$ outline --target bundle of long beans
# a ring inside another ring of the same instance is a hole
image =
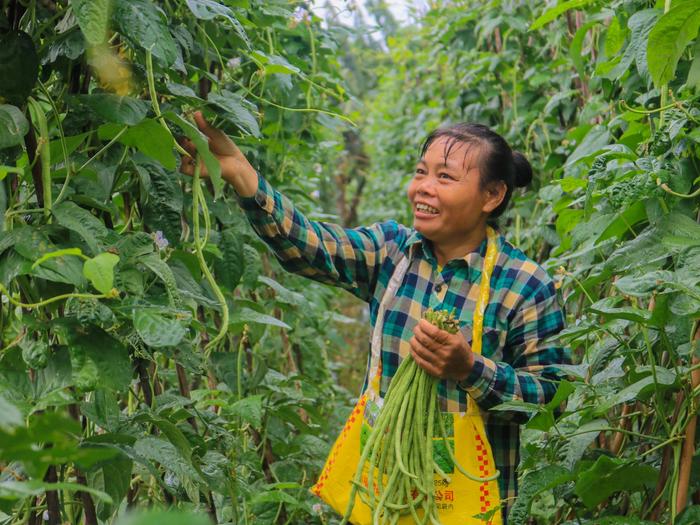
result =
[[[396,524],[401,516],[411,514],[416,524],[440,524],[433,496],[435,472],[448,481],[450,477],[440,468],[433,456],[433,440],[435,419],[449,457],[459,471],[470,479],[480,482],[494,480],[499,474],[486,478],[476,477],[464,470],[456,460],[447,440],[445,425],[440,410],[437,393],[438,380],[421,369],[410,355],[403,360],[393,378],[385,396],[383,406],[366,441],[357,469],[348,506],[342,524],[347,523],[351,514],[357,493],[371,511],[373,524]],[[458,331],[459,325],[453,314],[446,311],[435,311],[430,309],[425,312],[425,319],[439,328],[453,334]],[[361,481],[366,462],[368,466],[366,487]]]

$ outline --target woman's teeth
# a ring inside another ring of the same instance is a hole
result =
[[[419,211],[433,214],[437,214],[438,210],[426,204],[424,204],[420,203],[416,205],[416,210]]]

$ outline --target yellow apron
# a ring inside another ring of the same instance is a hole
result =
[[[384,402],[379,395],[379,383],[381,376],[381,348],[382,330],[387,301],[394,297],[408,269],[408,259],[404,258],[397,265],[379,306],[371,343],[369,385],[358,401],[330,452],[318,481],[310,490],[321,498],[340,514],[344,515],[349,501],[352,484],[364,443]],[[445,444],[441,437],[434,437],[434,459],[451,480],[447,481],[437,474],[434,478],[434,498],[440,521],[444,525],[502,525],[502,517],[499,509],[500,499],[497,480],[485,482],[473,481],[462,474],[452,464],[444,448]],[[477,404],[468,396],[467,413],[441,413],[447,430],[448,441],[459,464],[468,472],[481,478],[491,477],[496,471],[492,451],[486,435],[484,423]],[[487,249],[478,297],[473,315],[472,352],[481,354],[484,313],[490,293],[490,277],[498,255],[496,233],[489,226]],[[357,494],[350,519],[353,525],[367,525],[373,523],[370,510]],[[398,524],[414,523],[412,516],[408,514],[399,519]],[[362,483],[367,488],[367,472],[369,467],[365,463]],[[478,514],[491,514],[488,520],[476,518]],[[423,513],[421,508],[417,513],[422,519]]]

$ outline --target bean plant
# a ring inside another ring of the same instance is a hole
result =
[[[158,513],[133,522],[223,523],[319,523],[327,521],[317,499],[309,493],[351,395],[337,384],[328,354],[343,349],[339,327],[349,320],[336,312],[337,295],[326,288],[286,274],[246,222],[231,188],[224,184],[204,136],[191,121],[192,112],[199,109],[216,126],[232,136],[261,173],[312,215],[318,207],[310,195],[319,182],[314,164],[325,163],[328,153],[318,143],[333,140],[328,131],[348,120],[338,112],[346,93],[336,64],[337,40],[303,2],[184,0],[31,0],[0,3],[0,268],[0,522],[9,524],[112,523],[137,508],[168,507],[191,511],[188,519]],[[211,177],[194,180],[178,173],[181,136],[193,141]]]

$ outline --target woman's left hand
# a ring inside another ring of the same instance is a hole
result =
[[[470,346],[461,333],[451,334],[434,326],[425,319],[421,319],[414,329],[414,336],[410,339],[411,353],[416,363],[430,375],[443,379],[447,379],[456,381],[465,379],[471,371],[474,359]]]

